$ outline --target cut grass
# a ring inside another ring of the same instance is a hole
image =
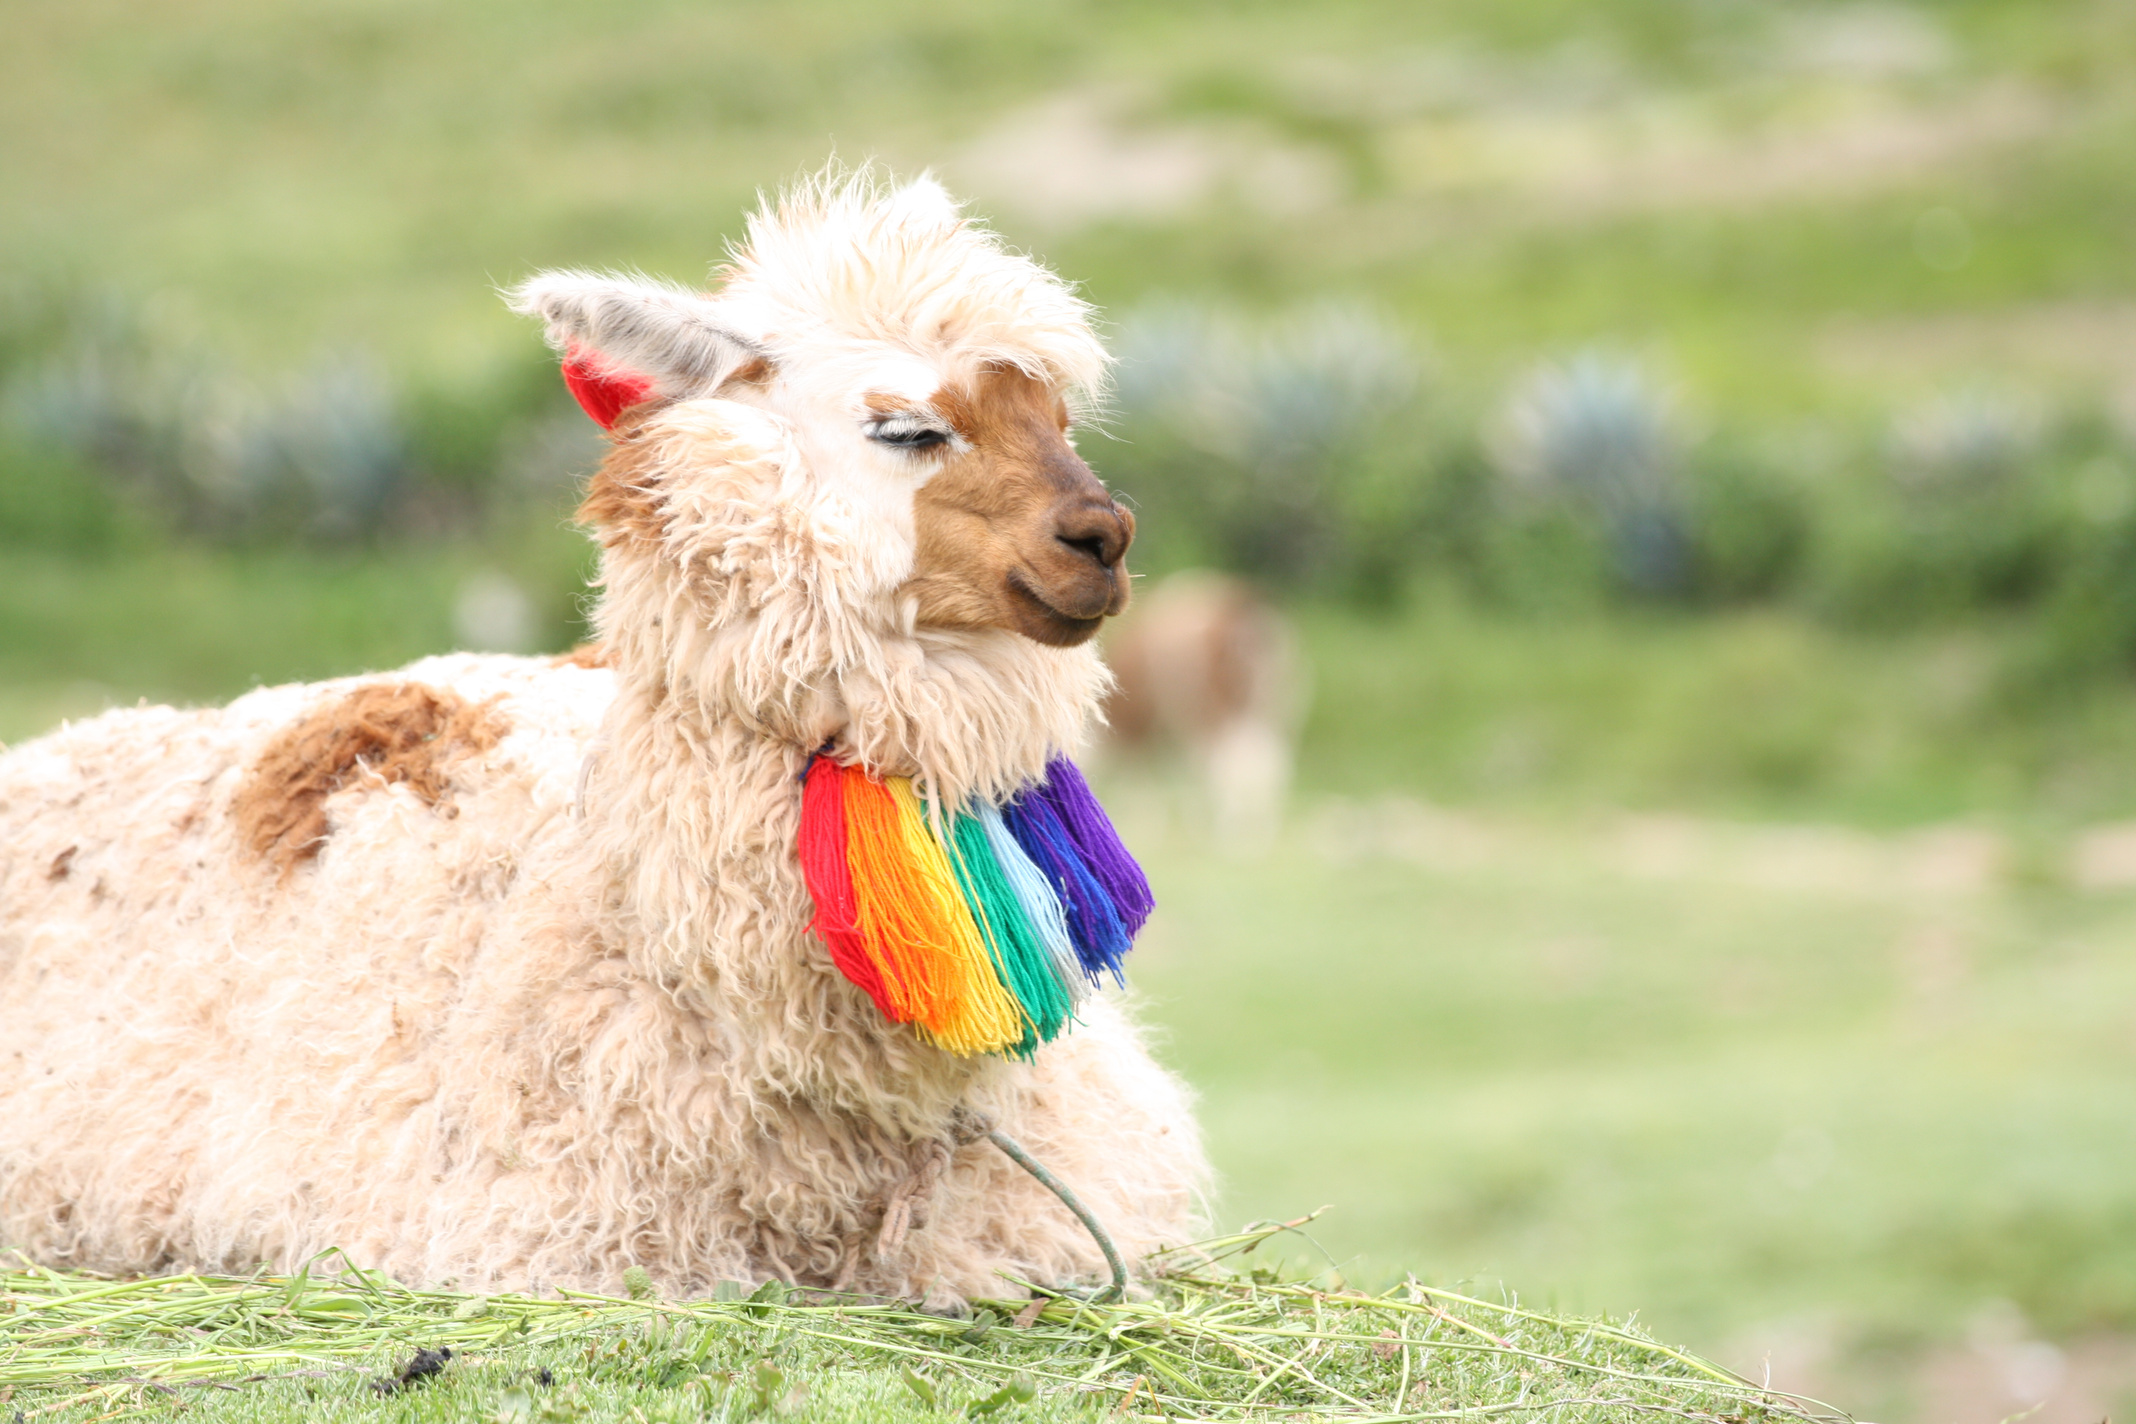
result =
[[[1147,1298],[1103,1305],[1065,1293],[976,1303],[970,1320],[923,1313],[903,1303],[788,1291],[775,1283],[693,1302],[560,1292],[556,1298],[414,1290],[360,1269],[329,1276],[108,1278],[31,1269],[0,1272],[0,1398],[24,1420],[77,1421],[118,1417],[480,1419],[737,1419],[762,1414],[827,1421],[957,1417],[1416,1420],[1498,1417],[1625,1421],[1656,1415],[1731,1423],[1839,1418],[1823,1405],[1773,1393],[1622,1324],[1557,1316],[1406,1281],[1382,1296],[1225,1265],[1300,1223],[1265,1225],[1173,1255]],[[452,1352],[444,1369],[403,1385],[418,1351]]]

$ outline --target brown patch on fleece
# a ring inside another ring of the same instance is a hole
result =
[[[328,797],[366,775],[407,786],[428,805],[438,808],[451,791],[446,765],[458,756],[490,750],[510,728],[491,703],[471,704],[452,692],[415,682],[364,684],[337,700],[321,703],[274,738],[256,762],[232,802],[231,813],[250,849],[286,873],[318,854],[329,834],[325,803]]]
[[[648,401],[622,412],[611,432],[612,446],[589,482],[584,499],[575,514],[580,523],[593,526],[602,545],[612,548],[628,544],[659,546],[666,532],[666,518],[658,485],[651,469],[650,452],[641,435],[646,421],[663,406]]]
[[[70,845],[58,853],[49,864],[46,873],[46,880],[53,882],[63,880],[69,875],[72,863],[78,852],[78,847]]]
[[[615,660],[613,651],[605,642],[591,641],[577,645],[568,652],[550,659],[550,667],[572,667],[586,669],[614,668]]]

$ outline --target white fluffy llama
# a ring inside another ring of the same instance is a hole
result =
[[[603,548],[599,654],[552,661],[455,654],[385,674],[258,690],[219,710],[118,710],[12,750],[0,766],[0,1240],[48,1264],[121,1272],[293,1266],[329,1246],[408,1281],[614,1289],[633,1263],[672,1293],[767,1277],[909,1297],[1003,1290],[998,1270],[1053,1283],[1099,1270],[1094,1242],[1057,1200],[964,1125],[960,1106],[991,1117],[1078,1191],[1130,1255],[1191,1237],[1205,1165],[1183,1086],[1150,1058],[1126,1012],[1103,998],[1031,1063],[953,1057],[882,1017],[814,938],[795,846],[805,760],[826,742],[878,772],[919,775],[946,799],[1007,795],[1077,741],[1108,683],[1090,637],[1125,601],[1129,520],[1069,444],[1070,412],[1102,379],[1106,357],[1067,287],[968,221],[930,179],[887,193],[863,178],[814,182],[759,214],[713,295],[572,272],[535,277],[513,295],[559,345],[650,378],[650,397],[624,414],[581,511]]]

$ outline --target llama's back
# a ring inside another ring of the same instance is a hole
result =
[[[118,1267],[257,1255],[301,1244],[278,1239],[274,1218],[300,1219],[302,1197],[323,1138],[403,1131],[435,1088],[422,1047],[451,1015],[479,960],[519,952],[499,923],[520,882],[541,875],[572,832],[578,774],[614,686],[608,671],[532,660],[460,655],[426,660],[395,673],[256,691],[221,709],[137,708],[84,721],[0,755],[0,1130],[0,1244],[29,1244],[47,1258]],[[221,1241],[203,1240],[184,1218],[203,1194],[248,1201]],[[393,1153],[392,1141],[349,1141],[334,1150]]]

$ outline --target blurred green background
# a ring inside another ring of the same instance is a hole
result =
[[[539,651],[579,637],[589,556],[567,513],[597,447],[536,338],[493,293],[540,265],[621,266],[699,278],[760,190],[840,157],[935,169],[990,222],[1085,286],[1125,358],[1113,416],[1083,450],[1141,510],[1144,571],[1211,564],[1247,574],[1294,612],[1315,677],[1293,818],[1268,856],[1245,861],[1205,845],[1162,780],[1113,787],[1165,899],[1139,978],[1170,1055],[1199,1085],[1232,1219],[1335,1205],[1313,1232],[1353,1281],[1417,1273],[1619,1314],[1882,1417],[1993,1419],[2050,1396],[2043,1422],[2136,1403],[2136,746],[2136,9],[2121,0],[1643,0],[1268,4],[649,4],[35,0],[11,9],[0,93],[0,737],[135,699],[216,700],[253,684],[386,666],[457,643]]]

